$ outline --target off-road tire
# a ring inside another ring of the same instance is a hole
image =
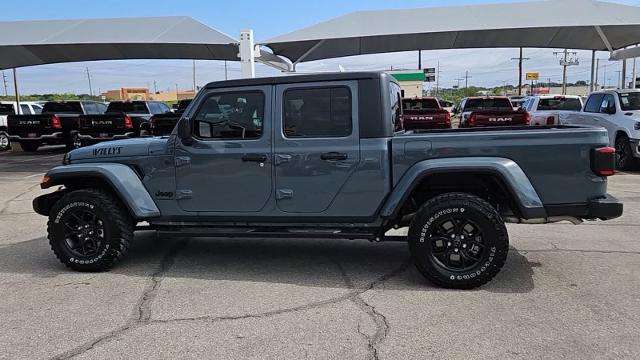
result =
[[[482,198],[466,193],[447,193],[435,197],[424,203],[417,212],[409,228],[409,244],[411,256],[419,272],[434,284],[445,288],[464,289],[471,289],[484,285],[497,275],[505,263],[509,248],[508,234],[502,218],[495,208]],[[483,250],[478,255],[478,262],[465,269],[454,271],[436,259],[435,245],[432,233],[437,230],[432,227],[440,226],[445,222],[454,218],[460,221],[469,221],[475,224],[482,235]]]
[[[637,162],[633,155],[629,138],[625,135],[619,135],[616,139],[615,143],[616,155],[616,169],[625,171],[632,170],[636,167]]]
[[[41,145],[42,144],[38,141],[24,141],[19,144],[24,152],[36,152]]]
[[[126,254],[133,239],[135,224],[128,211],[119,200],[109,193],[100,189],[83,189],[70,192],[56,202],[50,212],[48,224],[48,237],[51,248],[58,259],[66,266],[74,270],[84,272],[96,272],[109,270]],[[104,237],[97,249],[95,254],[88,256],[80,256],[69,248],[65,235],[68,227],[64,224],[65,214],[76,209],[84,211],[94,212],[97,219],[102,221]]]
[[[6,151],[10,149],[11,149],[11,145],[10,140],[8,134],[4,131],[0,130],[0,152]]]

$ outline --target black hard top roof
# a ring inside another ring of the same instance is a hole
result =
[[[350,80],[371,79],[377,79],[381,77],[382,72],[338,72],[336,73],[324,73],[297,75],[289,75],[273,77],[238,79],[212,82],[207,84],[205,88],[239,87],[244,86],[271,85],[309,82],[330,81]]]

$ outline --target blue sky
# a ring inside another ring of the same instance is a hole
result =
[[[240,28],[253,28],[257,40],[262,40],[357,10],[424,7],[504,2],[493,0],[489,1],[455,0],[451,1],[411,0],[288,1],[276,0],[212,1],[180,0],[130,1],[117,0],[103,1],[49,0],[29,1],[4,0],[0,20],[22,20],[144,16],[188,15],[237,39]],[[91,72],[94,91],[112,89],[122,86],[148,86],[153,89],[154,80],[159,91],[174,88],[176,83],[181,88],[191,88],[191,61],[167,60],[130,60],[45,65],[18,69],[22,93],[64,92],[87,93],[88,89],[85,70],[88,65]],[[442,68],[441,85],[449,87],[468,69],[472,77],[470,84],[486,86],[498,86],[504,82],[513,83],[517,81],[517,63],[509,58],[517,56],[517,49],[493,49],[489,50],[448,50],[423,52],[423,66],[434,67],[439,60]],[[299,66],[300,71],[337,70],[340,65],[348,70],[401,68],[415,68],[417,60],[415,52],[343,58],[306,63]],[[559,81],[562,70],[553,54],[553,49],[526,49],[524,55],[533,59],[525,63],[525,70],[540,71],[541,77]],[[197,85],[224,78],[224,64],[217,61],[197,61]],[[569,68],[570,81],[588,80],[590,52],[580,52],[581,65]],[[613,83],[620,64],[609,63],[606,77]],[[239,68],[237,64],[229,63],[229,77],[239,77]],[[277,74],[272,69],[260,65],[257,69],[259,75]],[[640,5],[640,0],[616,1],[632,5]],[[604,58],[608,55],[600,52],[599,57]]]

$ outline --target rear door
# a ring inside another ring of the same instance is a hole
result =
[[[359,132],[357,124],[357,81],[333,83],[329,82],[281,85],[276,86],[276,119],[274,129],[274,152],[277,206],[282,211],[294,213],[320,213],[328,209],[354,171],[360,159],[359,142]]]

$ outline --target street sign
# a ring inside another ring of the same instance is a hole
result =
[[[539,72],[527,72],[526,75],[526,80],[539,80]]]
[[[434,68],[425,68],[424,71],[425,74],[434,74],[436,73],[436,69]]]
[[[435,82],[436,80],[436,76],[434,75],[426,75],[425,78],[425,82]]]

